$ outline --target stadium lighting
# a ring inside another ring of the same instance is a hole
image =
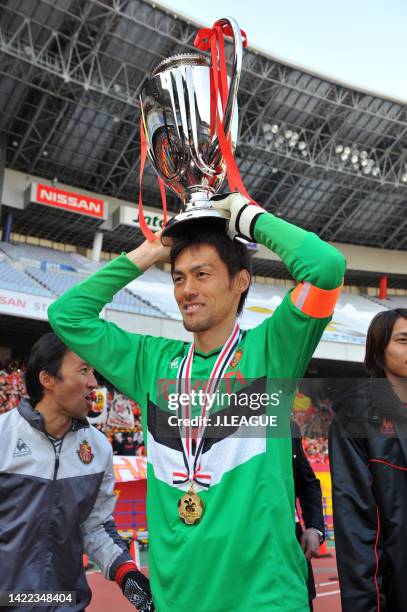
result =
[[[273,138],[272,127],[270,123],[266,123],[261,127],[263,127],[263,131],[264,139],[267,141],[265,142],[269,142],[274,139]]]
[[[401,180],[403,183],[407,183],[407,173],[404,173],[403,175],[402,173]]]
[[[290,140],[288,144],[289,144],[289,147],[294,147],[298,143],[299,137],[299,133],[294,131],[295,132],[292,132]]]
[[[301,152],[302,151],[306,148],[306,143],[304,141],[300,141],[298,144],[298,148]]]
[[[301,151],[301,153],[303,157],[307,157],[308,155],[308,151],[305,149]]]
[[[289,129],[285,131],[284,135],[287,140],[290,140],[292,136],[292,131]]]
[[[113,115],[113,123],[116,124],[120,123],[120,116],[119,118],[116,114],[114,117]]]
[[[275,134],[278,132],[279,128],[280,127],[276,124],[273,124],[271,127],[271,131],[274,135]]]
[[[47,150],[43,150],[42,154],[45,158],[46,157],[48,156],[48,152]]]
[[[12,142],[12,146],[14,147],[18,147],[19,143],[17,140],[13,140]]]
[[[376,161],[373,157],[369,157],[369,154],[366,150],[359,151],[359,149],[355,146],[336,145],[335,149],[335,153],[338,157],[341,164],[345,164],[349,161],[351,165],[351,169],[359,174],[361,170],[365,176],[371,174],[376,177],[380,175],[380,169]],[[371,150],[370,155],[374,155],[375,151]],[[404,173],[407,175],[407,165]]]

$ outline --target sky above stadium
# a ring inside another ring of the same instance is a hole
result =
[[[407,0],[277,0],[164,0],[162,4],[186,15],[207,26],[222,16],[234,16],[247,34],[249,44],[259,47],[271,55],[294,64],[302,66],[355,86],[402,100],[407,101],[407,72],[406,68],[407,50]]]

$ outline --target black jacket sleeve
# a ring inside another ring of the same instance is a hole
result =
[[[302,444],[302,440],[298,424],[292,424],[293,441],[293,466],[294,472],[295,494],[300,504],[302,514],[304,522],[306,528],[314,527],[324,534],[325,532],[321,489],[320,482],[316,477],[305,454]]]
[[[337,560],[343,612],[375,612],[380,608],[385,611],[385,603],[382,601],[378,604],[377,569],[380,559],[378,536],[378,511],[371,488],[371,475],[368,463],[367,439],[351,437],[341,419],[336,416],[330,427],[329,438],[329,449],[332,484],[334,524]]]

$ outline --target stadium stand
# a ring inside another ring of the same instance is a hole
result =
[[[370,318],[377,312],[382,309],[379,305],[371,300],[370,300],[368,296],[361,295],[351,292],[344,290],[341,294],[337,303],[336,308],[345,311],[351,310],[356,311],[359,313],[364,313],[369,314]]]
[[[50,248],[23,243],[17,244],[4,242],[0,242],[0,249],[13,260],[25,262],[31,262],[35,261],[40,263],[45,262],[61,265],[65,265],[70,267],[74,270],[76,270],[81,260],[81,256],[76,254],[75,255]]]
[[[395,296],[391,295],[385,300],[381,300],[376,297],[375,301],[378,305],[384,308],[392,309],[399,308],[407,308],[407,296]]]
[[[57,296],[61,295],[69,289],[86,278],[86,275],[73,272],[61,271],[54,270],[46,271],[30,267],[25,268],[29,275],[51,291]],[[159,309],[133,294],[129,291],[124,289],[115,294],[113,301],[106,307],[116,310],[120,310],[128,312],[133,312],[138,314],[163,317],[163,313]]]
[[[51,298],[59,296],[76,284],[82,281],[92,272],[105,264],[94,262],[81,255],[23,243],[2,243],[0,245],[2,256],[0,260],[0,287],[7,289]],[[119,311],[170,319],[180,320],[181,316],[173,296],[172,282],[170,273],[153,267],[118,293],[108,308]],[[376,312],[384,308],[404,307],[407,303],[407,296],[390,296],[386,301],[344,290],[341,295],[336,308],[336,315],[341,321],[354,326],[362,325],[363,330]],[[250,290],[242,321],[243,326],[247,328],[257,325],[279,305],[292,283],[288,280],[284,284],[265,278],[261,283],[257,278]]]
[[[33,280],[30,277],[14,268],[5,261],[0,261],[0,285],[3,289],[7,289],[45,297],[52,297],[52,293],[50,291]]]

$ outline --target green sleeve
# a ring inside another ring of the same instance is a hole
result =
[[[109,263],[97,272],[65,293],[48,308],[48,319],[55,332],[68,347],[89,363],[108,380],[127,395],[134,398],[141,397],[143,376],[145,344],[150,337],[126,332],[115,324],[102,319],[98,316],[104,306],[112,301],[114,295],[130,282],[142,274],[141,270],[136,266],[124,254]]]
[[[308,281],[319,288],[328,290],[336,288],[342,284],[345,271],[345,260],[342,254],[335,248],[322,240],[314,233],[308,232],[269,213],[265,213],[259,216],[256,222],[254,233],[256,241],[265,246],[277,254],[288,268],[294,279],[298,281]]]
[[[257,219],[254,233],[257,242],[273,250],[287,266],[294,279],[298,281],[307,281],[320,289],[328,290],[335,289],[342,284],[345,270],[345,259],[339,251],[319,238],[314,233],[308,232],[265,212]],[[310,360],[331,317],[319,318],[312,317],[297,309],[291,299],[291,289],[272,316],[253,331],[259,333],[259,343],[261,338],[266,341],[265,356],[269,376],[285,378],[302,378]]]

